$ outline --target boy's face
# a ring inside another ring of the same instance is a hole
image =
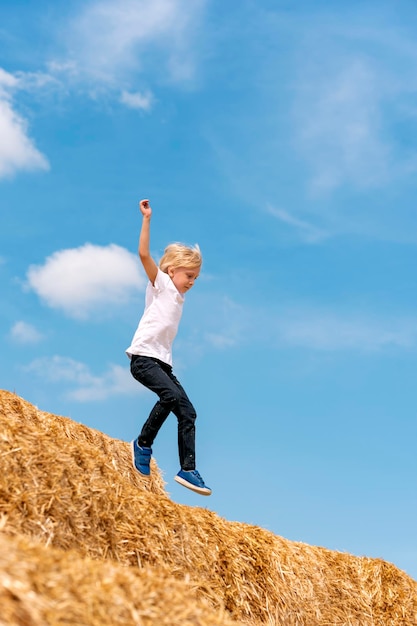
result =
[[[176,268],[168,267],[168,273],[178,291],[182,294],[186,293],[194,285],[195,281],[198,277],[200,272],[200,267],[190,268],[180,267]]]

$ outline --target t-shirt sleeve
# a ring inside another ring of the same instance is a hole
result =
[[[169,276],[158,268],[157,276],[156,276],[153,288],[156,292],[160,292],[165,289],[169,281],[171,280]]]

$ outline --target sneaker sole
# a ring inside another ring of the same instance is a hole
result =
[[[199,487],[185,480],[178,476],[175,476],[174,479],[176,482],[189,489],[201,495],[207,496],[211,495],[212,491],[212,490],[206,487],[204,488]]]
[[[135,463],[134,446],[134,441],[130,442],[131,452],[132,463],[134,468],[141,476],[148,477],[150,476],[150,470],[148,474],[145,474],[139,470]]]

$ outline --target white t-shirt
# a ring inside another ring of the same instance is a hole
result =
[[[177,289],[169,276],[158,268],[154,286],[150,281],[147,286],[145,300],[145,309],[131,343],[126,352],[130,359],[134,355],[154,357],[172,366],[172,344],[177,332],[182,313],[184,298]]]

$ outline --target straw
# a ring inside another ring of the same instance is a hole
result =
[[[72,583],[71,563],[75,582],[85,570],[81,600],[89,607],[90,597],[100,596],[110,614],[117,599],[120,571],[127,576],[122,586],[125,590],[136,583],[145,585],[141,598],[145,602],[148,594],[155,599],[155,616],[150,624],[165,624],[160,615],[169,614],[170,606],[166,597],[159,596],[159,581],[170,580],[169,585],[183,598],[177,603],[195,612],[198,601],[209,607],[215,617],[204,617],[201,624],[211,624],[210,619],[234,620],[247,625],[318,626],[417,626],[417,583],[405,573],[383,560],[356,556],[287,540],[259,527],[227,521],[208,509],[175,504],[166,492],[161,473],[153,459],[151,478],[142,478],[132,469],[129,445],[71,420],[42,411],[10,392],[0,390],[0,512],[3,540],[19,542],[10,551],[21,549],[21,540],[37,542],[38,567],[30,569],[30,556],[21,556],[27,586],[50,603],[50,597],[30,573],[43,569],[59,551],[60,566],[55,569],[63,572],[60,584],[76,591],[78,583]],[[108,588],[114,588],[114,597],[98,589],[94,571],[110,577]],[[69,620],[67,624],[96,624],[86,608],[84,622]],[[121,623],[142,624],[132,611],[132,617]],[[15,624],[20,622],[6,621],[0,614],[0,624]],[[127,597],[134,598],[138,592],[126,590]],[[166,621],[173,626],[188,622]],[[9,579],[18,574],[5,570]],[[38,625],[35,608],[31,619]]]

